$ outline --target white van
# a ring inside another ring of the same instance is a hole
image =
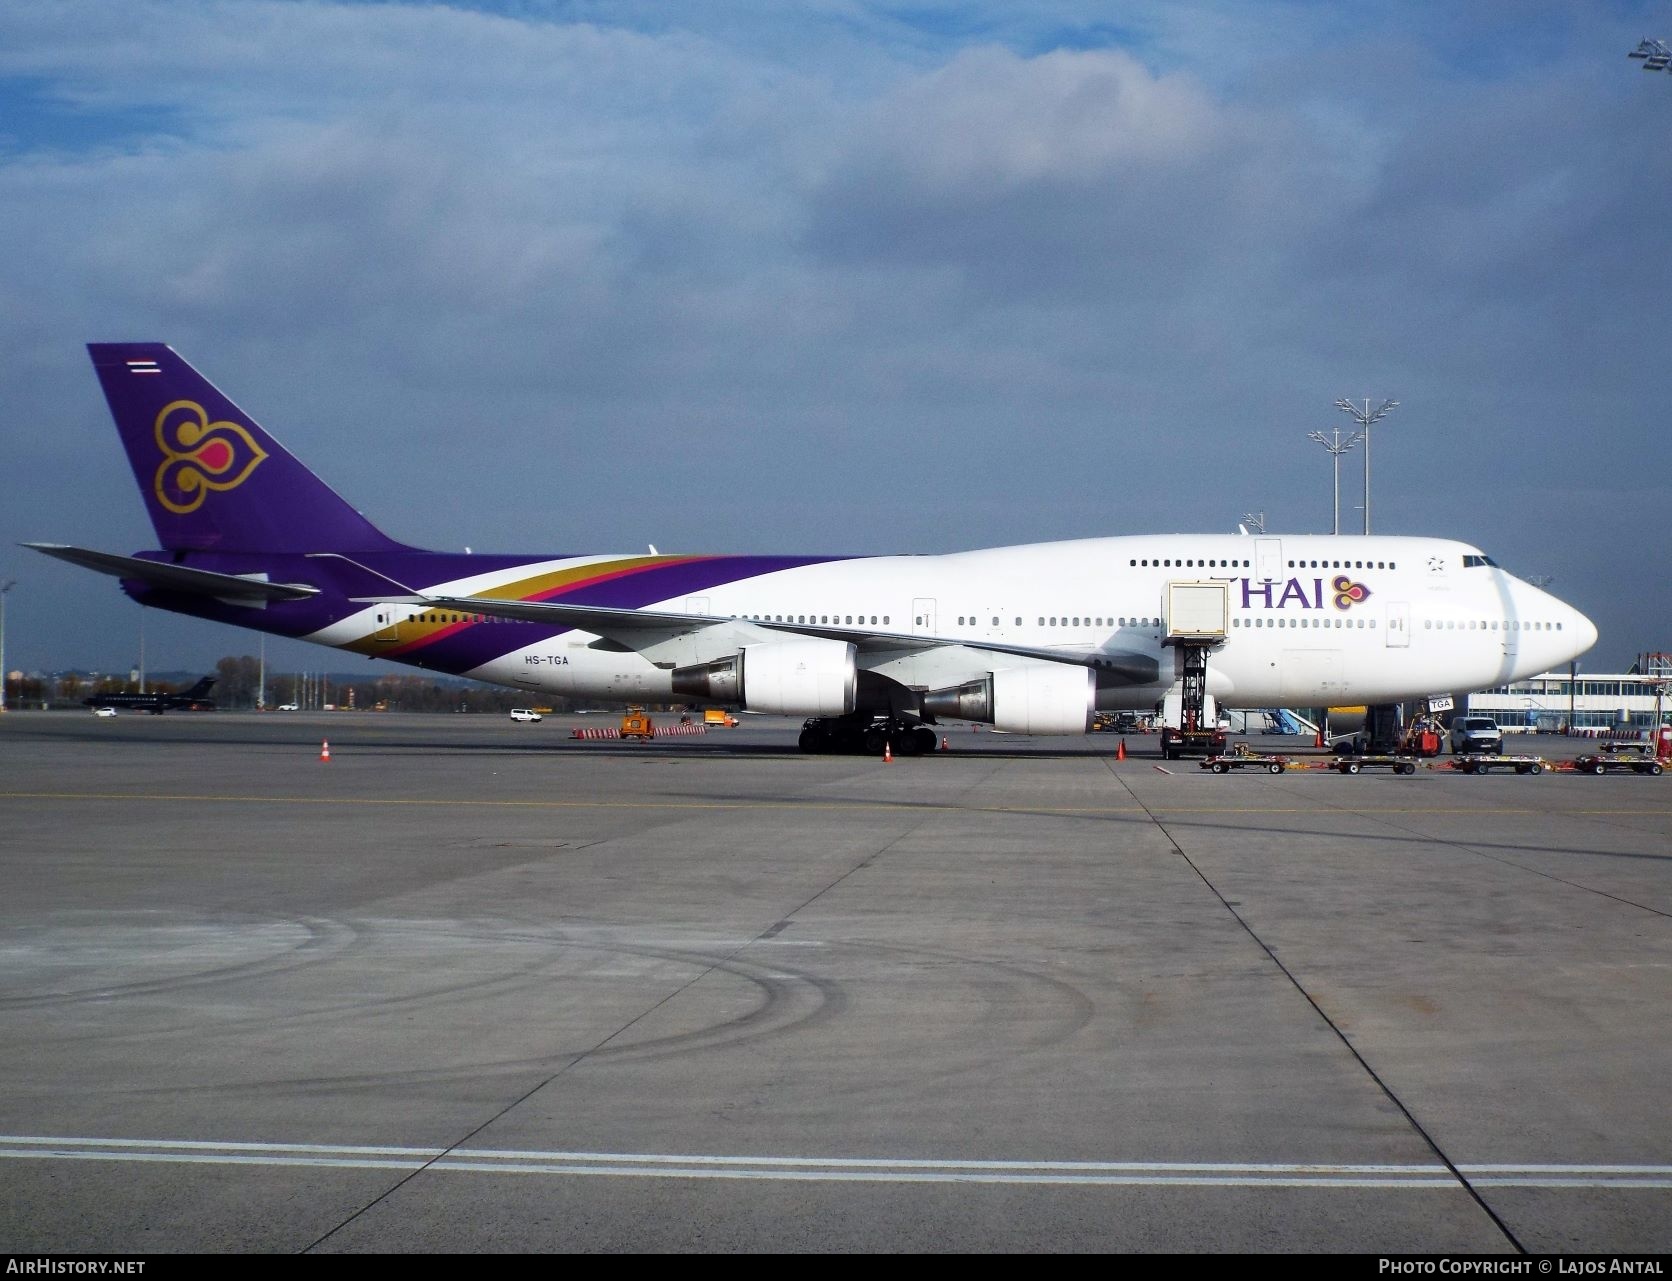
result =
[[[531,709],[523,708],[511,709],[509,715],[512,720],[518,722],[539,722],[543,719],[540,714]]]

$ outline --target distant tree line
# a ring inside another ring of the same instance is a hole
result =
[[[270,709],[291,702],[312,710],[324,708],[427,712],[504,713],[515,707],[535,705],[558,712],[573,710],[573,700],[448,678],[423,675],[385,674],[359,678],[338,674],[277,672],[269,668],[265,680],[265,706]],[[67,672],[50,675],[21,675],[5,682],[6,704],[10,708],[74,707],[101,695],[139,692],[138,684],[125,675]],[[224,656],[215,665],[216,683],[210,695],[218,709],[235,710],[255,709],[262,690],[261,666],[256,656]],[[146,681],[145,692],[181,692],[195,684],[196,675],[179,679]]]
[[[294,703],[306,710],[341,709],[412,712],[505,713],[515,707],[536,707],[556,712],[597,709],[618,710],[624,705],[620,700],[569,699],[547,693],[490,686],[458,678],[429,675],[383,674],[357,678],[341,674],[276,672],[269,667],[265,679],[265,708]],[[6,705],[11,708],[76,707],[102,695],[140,692],[138,684],[126,675],[67,672],[26,675],[5,681]],[[210,696],[218,710],[256,709],[262,690],[261,663],[255,656],[224,656],[215,665],[216,682]],[[199,673],[171,679],[147,679],[144,692],[181,693],[196,683]],[[686,703],[649,705],[652,711],[686,707]]]
[[[556,710],[569,710],[568,702],[526,692],[425,675],[383,674],[362,678],[323,673],[277,673],[267,672],[265,701],[268,708],[293,703],[313,711],[329,705],[339,709],[423,712],[503,713],[533,701]],[[254,708],[260,687],[259,663],[253,657],[226,657],[216,664],[217,683],[213,692],[217,706],[231,709]]]

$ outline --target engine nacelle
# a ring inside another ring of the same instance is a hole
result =
[[[1095,709],[1096,674],[1088,668],[1052,663],[1038,663],[995,671],[980,680],[926,694],[922,706],[934,716],[993,723],[996,729],[1019,734],[1083,734],[1089,730]]]
[[[817,637],[745,645],[737,654],[713,662],[675,669],[671,674],[672,691],[681,696],[738,704],[751,711],[802,716],[841,716],[855,709],[858,678],[855,645]]]

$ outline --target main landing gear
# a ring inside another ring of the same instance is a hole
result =
[[[811,754],[858,754],[882,756],[887,749],[900,756],[930,753],[936,748],[936,737],[933,730],[919,721],[898,717],[851,714],[843,717],[807,719],[799,737],[800,751]]]

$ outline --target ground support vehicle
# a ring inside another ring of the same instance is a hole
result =
[[[1662,763],[1641,744],[1604,743],[1598,753],[1578,756],[1574,762],[1574,769],[1579,772],[1599,775],[1612,772],[1632,772],[1657,776],[1665,772]]]
[[[1282,774],[1289,763],[1289,757],[1252,751],[1246,744],[1239,744],[1232,750],[1222,754],[1210,755],[1199,763],[1202,768],[1220,774],[1242,769],[1260,769],[1273,774]]]
[[[1453,758],[1453,768],[1468,774],[1485,774],[1496,768],[1513,768],[1517,774],[1539,774],[1549,767],[1549,763],[1541,757],[1530,755],[1487,753],[1469,753]]]
[[[655,729],[652,720],[642,707],[630,706],[623,716],[619,732],[622,739],[636,739],[649,742],[655,735]]]
[[[1449,742],[1453,754],[1458,756],[1502,753],[1503,744],[1502,730],[1491,717],[1475,715],[1461,715],[1452,720],[1449,732]]]
[[[1399,753],[1425,758],[1434,757],[1440,754],[1445,741],[1445,732],[1433,717],[1419,717],[1408,727],[1399,744]]]
[[[1417,761],[1411,756],[1384,754],[1343,756],[1328,767],[1344,775],[1355,775],[1367,768],[1378,767],[1390,768],[1394,773],[1405,775],[1414,774],[1417,768]]]
[[[1169,760],[1177,760],[1186,755],[1207,754],[1211,756],[1224,752],[1227,744],[1227,731],[1220,729],[1210,729],[1190,730],[1164,726],[1161,732],[1161,747],[1163,758]]]

